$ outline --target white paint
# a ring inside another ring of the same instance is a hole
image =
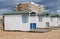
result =
[[[46,23],[42,22],[38,22],[40,23],[37,23],[37,28],[46,28]]]
[[[50,17],[43,17],[43,22],[50,22]]]
[[[44,17],[42,17],[42,21],[40,23],[39,21],[39,17],[37,15],[36,20],[36,27],[39,28],[46,28],[46,24],[43,20]]]
[[[36,16],[30,16],[29,22],[32,23],[36,23]]]
[[[5,28],[4,26],[5,30],[18,30],[25,31],[29,31],[30,29],[30,24],[28,23],[22,23],[22,19],[21,15],[8,15],[4,16],[5,18],[4,17]],[[28,17],[28,19],[29,19],[29,18]]]
[[[51,18],[49,17],[43,17],[43,18],[42,22],[39,22],[39,17],[37,16],[38,17],[34,16],[30,16],[30,19],[28,15],[28,22],[26,23],[22,23],[22,19],[21,15],[5,15],[4,18],[5,16],[4,20],[5,26],[4,25],[5,30],[17,30],[26,31],[30,31],[30,23],[36,23],[36,27],[39,28],[46,28],[47,26],[46,27],[46,22],[49,22],[49,26],[56,26],[60,25],[60,19],[58,22],[58,18],[53,18],[53,21],[51,23]]]
[[[28,23],[23,23],[20,30],[23,31],[30,31],[30,24]]]
[[[57,22],[58,21],[57,23],[59,27],[60,25],[60,18],[57,18]]]
[[[16,15],[8,15],[6,16],[5,16],[4,20],[5,26],[5,30],[20,30],[21,23],[21,19],[19,15],[15,16]]]
[[[60,18],[58,18],[58,26],[60,26]]]
[[[49,26],[58,26],[58,18],[53,18],[53,21],[51,22],[49,22]]]
[[[58,26],[58,23],[56,22],[51,22],[50,21],[49,26]]]

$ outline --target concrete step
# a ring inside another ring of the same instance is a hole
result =
[[[38,29],[34,30],[30,30],[33,32],[48,32],[52,30],[50,29]]]

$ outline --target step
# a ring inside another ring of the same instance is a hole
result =
[[[37,30],[32,30],[30,31],[39,32],[48,32],[52,30],[50,29],[35,29]]]

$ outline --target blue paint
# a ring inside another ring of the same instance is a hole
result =
[[[28,16],[23,15],[22,17],[22,21],[23,23],[27,23],[28,21]]]
[[[30,29],[36,29],[36,23],[30,23]]]

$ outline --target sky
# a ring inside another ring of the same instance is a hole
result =
[[[32,1],[38,4],[44,5],[45,7],[45,11],[49,13],[56,13],[60,14],[60,0],[0,0],[0,14],[2,14],[8,12],[12,12],[13,11],[13,7],[16,6],[17,3],[26,2]]]

